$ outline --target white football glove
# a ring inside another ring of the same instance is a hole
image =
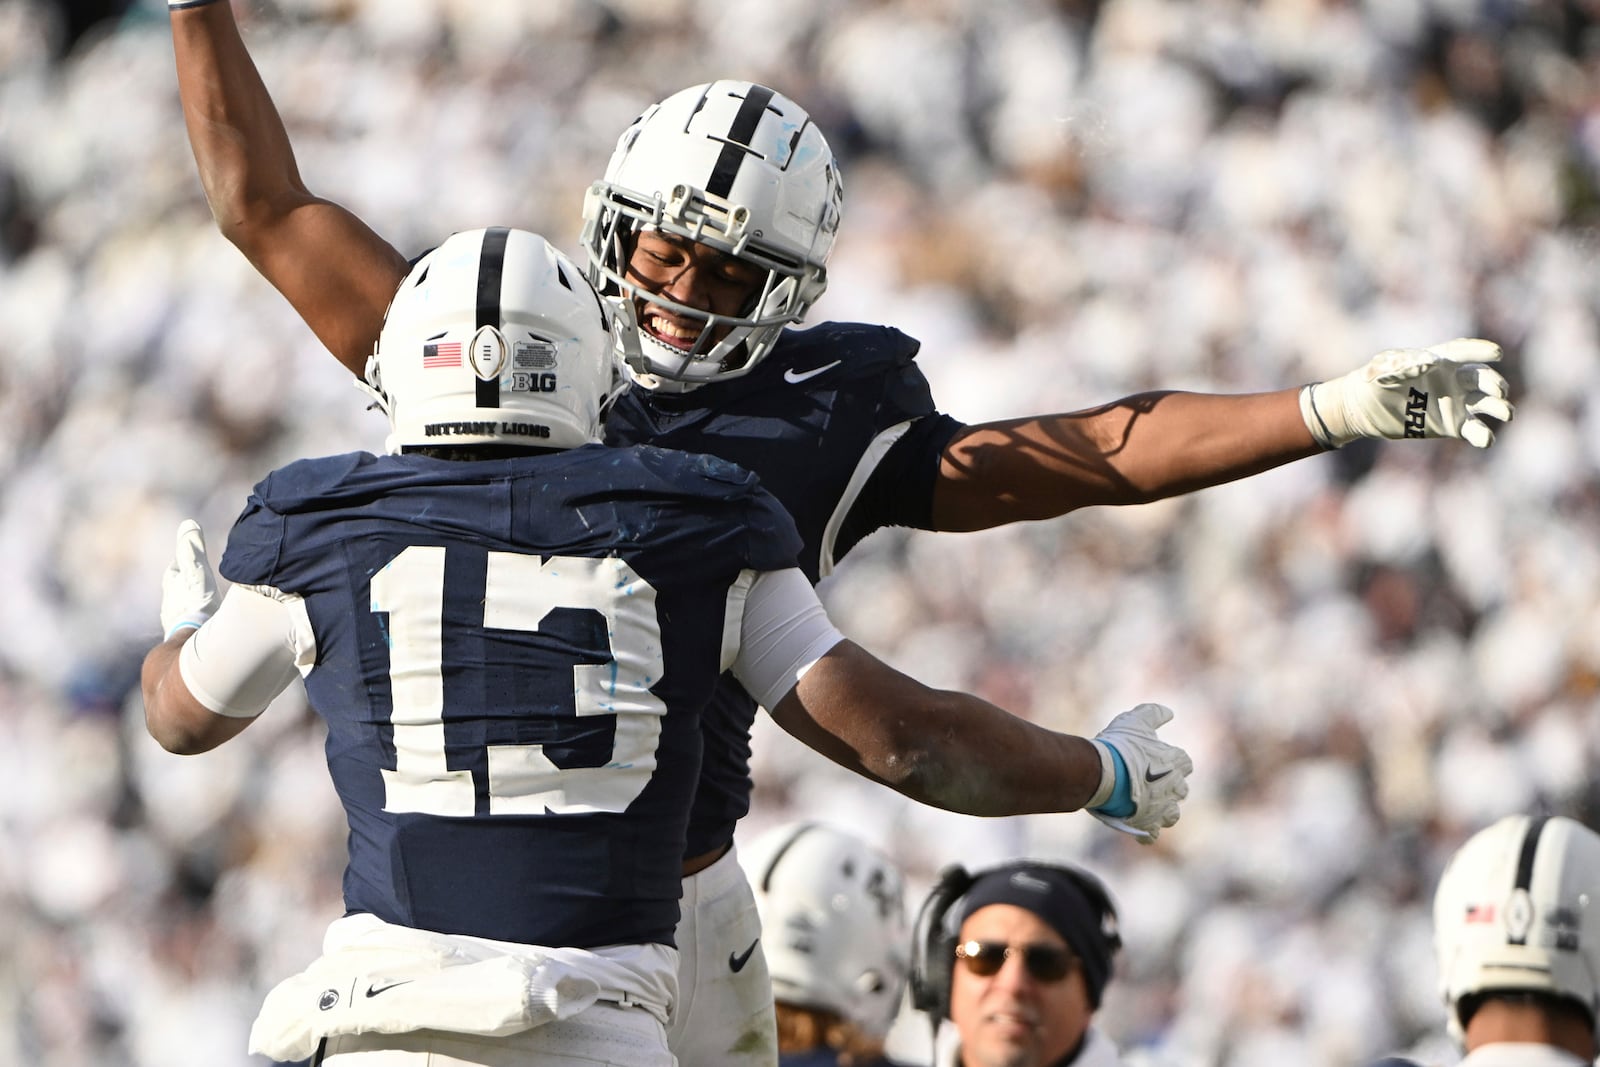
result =
[[[1506,379],[1488,364],[1501,359],[1501,348],[1491,340],[1460,338],[1423,348],[1396,348],[1377,353],[1365,366],[1344,376],[1303,387],[1299,396],[1302,416],[1314,438],[1325,448],[1336,448],[1359,438],[1458,438],[1482,449],[1493,443],[1495,423],[1509,422],[1513,416]]]
[[[1118,715],[1091,740],[1101,752],[1103,771],[1101,787],[1085,806],[1099,820],[1148,844],[1157,840],[1161,829],[1174,825],[1180,817],[1179,804],[1188,794],[1187,778],[1193,771],[1193,761],[1184,749],[1158,739],[1155,731],[1174,717],[1171,708],[1147,702]],[[1123,757],[1134,811],[1119,818],[1094,809],[1110,801],[1116,782],[1111,748]]]
[[[179,630],[186,627],[197,628],[216,612],[219,602],[215,578],[208,560],[201,527],[193,520],[184,520],[177,529],[175,556],[163,575],[160,617],[165,639],[169,639]]]

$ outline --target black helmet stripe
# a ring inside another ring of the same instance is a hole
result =
[[[752,151],[750,145],[763,114],[774,96],[773,90],[759,85],[752,85],[735,116],[706,186],[707,193],[725,198],[729,193],[745,156]]]
[[[1539,816],[1531,819],[1527,832],[1521,845],[1513,890],[1531,891],[1531,883],[1538,845],[1543,829],[1548,821],[1547,817]],[[1526,944],[1526,932],[1512,935],[1507,942],[1513,944]]]
[[[803,836],[809,831],[816,828],[816,824],[806,823],[798,827],[795,831],[773,854],[760,880],[760,888],[763,893],[770,893],[771,883],[779,862],[796,843]]]
[[[481,247],[476,296],[476,330],[486,326],[501,328],[501,295],[505,258],[509,229],[505,227],[491,227],[486,230]],[[498,377],[490,381],[479,378],[476,383],[476,406],[480,408],[498,408],[500,404],[500,386]]]

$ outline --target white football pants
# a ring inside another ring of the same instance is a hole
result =
[[[704,870],[683,880],[680,920],[675,935],[679,952],[678,999],[668,1031],[668,1042],[682,1067],[775,1067],[778,1061],[776,1027],[771,981],[760,942],[760,921],[754,895],[732,849]]]
[[[667,1046],[664,1026],[646,1010],[600,1001],[569,1019],[553,1021],[510,1036],[492,1037],[434,1031],[330,1037],[320,1058],[311,1061],[324,1067],[601,1067],[674,1067],[677,1063]]]

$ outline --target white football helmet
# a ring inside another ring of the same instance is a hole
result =
[[[626,328],[619,331],[619,355],[646,387],[678,390],[747,373],[767,354],[786,324],[798,322],[826,288],[825,266],[842,214],[842,186],[834,156],[821,132],[798,104],[769,88],[748,82],[723,80],[683,90],[648,108],[621,136],[602,180],[590,187],[585,199],[583,243],[587,251],[589,277],[597,289],[623,306]],[[714,315],[653,294],[625,279],[634,235],[646,227],[702,243],[765,271],[765,283],[739,316]],[[637,319],[652,303],[705,324],[694,344],[683,350],[656,337]],[[720,342],[713,337],[725,325],[733,328]]]
[[[613,383],[612,315],[575,264],[540,236],[526,231],[496,227],[456,233],[417,261],[391,301],[375,351],[368,361],[365,386],[391,420],[387,449],[392,454],[415,447],[490,443],[568,449],[597,439],[600,408]]]
[[[763,950],[771,975],[775,1000],[793,1005],[827,1010],[850,1022],[867,1035],[880,1039],[886,1034],[897,1011],[908,970],[909,934],[905,921],[902,876],[893,863],[871,846],[845,833],[814,823],[782,825],[762,835],[739,857],[754,890],[761,917]]]
[[[1465,1038],[1459,1003],[1472,994],[1494,991],[1536,991],[1571,999],[1586,1008],[1592,1023],[1600,1019],[1600,835],[1569,818],[1514,815],[1502,819],[1471,837],[1452,857],[1441,878],[1434,901],[1435,944],[1450,1032],[1459,1042]]]

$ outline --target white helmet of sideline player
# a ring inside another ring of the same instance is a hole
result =
[[[1600,1018],[1600,835],[1569,818],[1514,815],[1502,819],[1471,837],[1453,856],[1441,878],[1434,901],[1435,943],[1450,1032],[1463,1042],[1466,1022],[1461,1016],[1462,999],[1492,991],[1533,991],[1570,999],[1586,1009],[1592,1024]]]
[[[391,419],[390,454],[421,446],[501,444],[560,449],[575,447],[597,439],[600,408],[614,380],[610,307],[599,298],[576,265],[536,233],[497,227],[456,233],[418,260],[393,297],[373,356],[368,361],[365,386]]]
[[[740,861],[752,883],[761,916],[763,952],[771,975],[775,1000],[791,1005],[826,1010],[854,1024],[866,1035],[880,1040],[887,1032],[898,1008],[909,965],[909,934],[905,919],[902,876],[893,863],[873,847],[845,833],[813,822],[775,827],[740,852]]]
[[[633,329],[621,330],[619,355],[647,387],[676,391],[749,372],[769,351],[786,324],[798,322],[826,288],[825,266],[842,214],[842,185],[832,150],[805,110],[784,95],[754,83],[723,80],[683,90],[650,107],[622,134],[604,176],[585,195],[583,239],[591,282],[608,297],[616,297]],[[749,305],[737,316],[714,315],[651,293],[625,279],[634,234],[647,227],[702,243],[760,269],[765,279]],[[651,305],[703,324],[697,339],[685,349],[652,334],[649,321]],[[715,336],[723,327],[732,327],[720,341]]]

